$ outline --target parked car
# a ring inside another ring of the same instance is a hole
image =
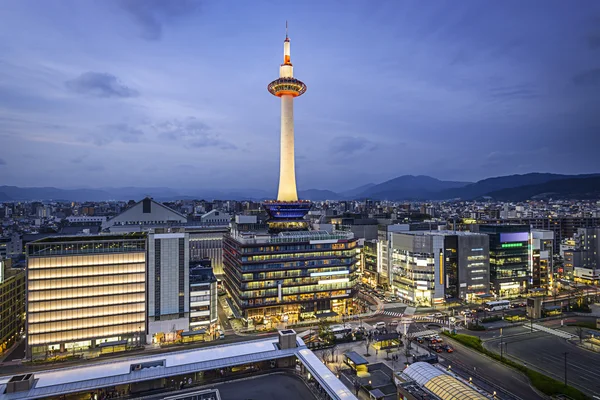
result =
[[[423,344],[424,342],[424,338],[422,337],[416,337],[415,339],[418,343]]]
[[[386,323],[382,321],[375,323],[374,326],[375,329],[382,329],[386,327]]]
[[[393,320],[395,321],[390,322],[390,326],[398,326],[399,322],[398,320]]]

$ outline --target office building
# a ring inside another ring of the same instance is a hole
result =
[[[488,224],[475,226],[476,230],[489,236],[490,268],[490,280],[492,292],[500,297],[515,296],[521,294],[526,293],[532,285],[532,273],[530,263],[530,227],[527,225],[513,225]]]
[[[532,287],[535,288],[539,288],[548,289],[552,287],[553,281],[554,232],[549,230],[531,229],[531,257]]]
[[[31,357],[44,356],[48,353],[83,350],[96,347],[104,343],[134,342],[143,340],[146,327],[146,234],[135,233],[118,235],[91,236],[50,237],[29,243],[27,247],[27,352]]]
[[[171,229],[156,229],[148,234],[147,285],[148,322],[147,341],[152,343],[169,342],[180,340],[181,333],[189,331],[189,234],[182,229],[173,228]]]
[[[226,236],[224,243],[225,272],[224,283],[231,296],[234,306],[245,319],[260,319],[266,316],[274,316],[286,320],[295,321],[312,318],[319,315],[348,314],[353,311],[353,298],[357,281],[358,241],[351,232],[300,231],[271,234],[263,232],[242,233],[232,229],[232,234]]]
[[[190,262],[190,306],[189,329],[192,331],[204,330],[209,333],[214,333],[218,319],[217,308],[218,304],[217,293],[217,280],[213,272],[209,259],[201,262]]]
[[[489,293],[489,254],[488,239],[486,235],[469,232],[447,231],[392,232],[390,241],[393,288],[397,296],[412,304],[429,306],[457,300],[470,301]]]
[[[569,252],[569,256],[572,257],[573,279],[578,282],[596,285],[600,282],[600,228],[579,228],[577,232],[575,240],[578,248]],[[565,251],[565,265],[567,262],[567,251]]]
[[[379,274],[377,268],[378,263],[377,258],[377,240],[365,240],[362,252],[363,259],[362,264],[363,268],[362,269],[362,282],[372,287],[377,287],[379,283]]]
[[[185,226],[185,232],[189,233],[190,261],[200,261],[206,259],[210,259],[214,274],[218,276],[223,275],[223,238],[229,231],[229,225],[220,227],[214,226],[209,227]]]
[[[11,261],[0,258],[0,355],[22,337],[24,328],[25,314],[25,270],[21,269],[14,269],[10,268]]]

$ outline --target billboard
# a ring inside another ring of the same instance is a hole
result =
[[[501,233],[500,236],[500,242],[504,243],[509,242],[524,242],[529,240],[529,233],[527,232],[517,232],[513,233]]]

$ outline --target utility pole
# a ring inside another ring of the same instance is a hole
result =
[[[564,382],[565,388],[567,385],[567,358],[568,352],[564,352]]]
[[[501,362],[503,359],[503,331],[501,327],[500,330],[500,347],[501,353],[500,351],[501,358]]]

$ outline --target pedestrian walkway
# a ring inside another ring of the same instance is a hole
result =
[[[447,323],[442,319],[419,315],[415,315],[411,317],[414,319],[412,320],[419,321],[424,321],[441,325],[443,325]]]
[[[412,337],[420,337],[432,335],[438,334],[438,332],[433,330],[423,330],[425,331],[421,331],[412,333],[410,334],[414,336]]]
[[[393,311],[383,311],[383,314],[386,315],[396,317],[403,317],[405,313]]]
[[[565,339],[573,339],[577,338],[577,336],[573,334],[563,331],[550,328],[544,326],[539,324],[531,324],[532,328],[536,330],[548,333],[559,337]]]

